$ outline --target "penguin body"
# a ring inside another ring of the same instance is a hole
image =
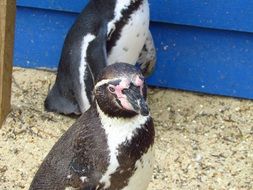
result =
[[[116,4],[115,11],[114,9],[115,15],[122,15],[114,18],[108,25],[108,37],[107,42],[108,60],[108,64],[112,64],[118,62],[124,62],[135,65],[137,61],[148,35],[149,29],[149,6],[147,0],[140,0],[134,1],[128,0],[127,3],[128,9],[122,10],[120,3]]]
[[[98,74],[106,65],[110,65],[116,62],[126,62],[132,64],[136,63],[146,40],[152,37],[149,32],[149,9],[147,0],[91,0],[74,23],[65,40],[57,73],[56,80],[45,101],[45,110],[66,114],[80,114],[84,112],[90,107],[92,100],[92,90],[94,86],[94,80]],[[155,61],[146,60],[142,58],[140,64],[145,67],[145,62],[154,63],[149,65],[148,71],[152,71],[154,67]]]
[[[43,162],[36,174],[30,187],[30,190],[57,190],[68,189],[91,190],[146,190],[152,175],[153,169],[153,156],[154,130],[153,123],[146,101],[146,87],[140,72],[130,64],[116,63],[106,68],[98,77],[97,83],[94,88],[94,96],[95,100],[92,105],[66,132],[53,147]]]

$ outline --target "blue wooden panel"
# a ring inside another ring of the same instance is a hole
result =
[[[245,33],[198,28],[199,27],[190,27],[177,25],[153,23],[152,26],[152,31],[155,37],[155,42],[158,49],[158,63],[154,75],[148,80],[149,84],[156,86],[168,87],[187,90],[198,91],[215,94],[216,94],[249,98],[253,98],[253,34],[249,33]]]
[[[41,67],[56,68],[60,57],[61,50],[64,40],[66,34],[70,27],[74,21],[77,15],[76,14],[60,12],[56,11],[50,11],[39,9],[33,9],[23,8],[19,7],[17,10],[16,23],[15,47],[14,56],[14,63],[16,66],[27,67]]]
[[[250,1],[243,0],[251,6],[239,6],[239,1],[235,0],[225,5],[226,0],[221,0],[219,5],[215,4],[216,0],[211,1],[181,0],[182,6],[175,0],[151,0],[151,13],[153,21],[151,28],[158,51],[158,62],[156,70],[154,74],[148,81],[149,84],[156,86],[198,91],[209,93],[248,98],[253,98],[253,37],[251,20],[253,12],[248,12],[253,8]],[[58,63],[63,42],[66,34],[69,28],[74,21],[78,12],[82,9],[81,5],[88,2],[85,0],[75,0],[75,3],[69,4],[69,0],[39,0],[35,1],[21,0],[16,0],[20,6],[18,6],[16,24],[15,48],[14,57],[16,66],[29,67],[39,67],[56,68]],[[246,13],[237,15],[235,11]],[[30,3],[28,7],[23,7],[26,3]],[[228,14],[224,14],[224,11],[229,9]],[[208,29],[208,27],[215,28],[217,29]],[[218,29],[229,29],[227,30],[215,30]],[[204,6],[210,4],[209,8]],[[185,9],[187,5],[190,9]],[[238,5],[237,9],[234,5]]]
[[[220,29],[243,31],[249,32],[253,32],[253,0],[185,0],[149,0],[151,7],[151,17],[152,21],[196,26]],[[74,12],[79,13],[86,4],[87,4],[88,0],[75,0],[75,3],[71,0],[38,0],[34,1],[28,0],[17,0],[17,4],[20,6],[33,7],[63,11],[70,12]]]
[[[87,0],[48,0],[17,0],[17,5],[20,6],[33,8],[37,8],[55,10],[69,12],[79,13],[87,3],[89,1]]]
[[[253,0],[150,0],[151,8],[151,17],[153,21],[165,22],[170,23],[188,25],[204,27],[220,29],[232,30],[241,31],[253,32]]]

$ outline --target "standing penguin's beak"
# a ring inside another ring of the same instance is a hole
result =
[[[139,113],[144,116],[148,116],[149,114],[149,109],[145,99],[144,98],[141,93],[141,91],[140,87],[136,86],[132,84],[130,84],[130,87],[126,89],[123,90],[123,92],[127,97],[127,99],[132,106],[135,112]]]

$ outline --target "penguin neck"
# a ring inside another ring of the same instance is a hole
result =
[[[116,27],[115,24],[120,21],[120,18],[121,20],[123,16],[128,16],[126,17],[130,16],[127,14],[123,14],[123,10],[128,10],[131,6],[131,9],[135,9],[137,8],[133,5],[140,3],[144,1],[145,0],[116,0],[116,3],[114,9],[114,17],[108,24],[108,34],[113,31],[114,31]]]
[[[147,116],[143,116],[140,114],[137,115],[129,118],[119,117],[111,117],[102,111],[97,102],[95,102],[97,111],[102,124],[103,128],[108,129],[116,129],[114,130],[120,132],[125,131],[131,133],[137,129],[143,127],[143,126],[147,121],[150,117],[149,115]]]
[[[116,3],[114,9],[114,18],[112,22],[116,22],[116,21],[120,20],[120,18],[125,14],[122,14],[123,9],[124,10],[128,10],[129,8],[133,9],[137,9],[136,8],[135,6],[139,6],[139,4],[140,4],[145,0],[116,0]],[[127,16],[129,16],[128,14]]]

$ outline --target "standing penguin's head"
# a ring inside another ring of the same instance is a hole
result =
[[[125,63],[116,63],[106,67],[100,74],[97,79],[94,89],[95,100],[102,111],[107,115],[111,117],[121,117],[128,118],[133,117],[139,114],[145,116],[149,115],[149,109],[146,101],[147,89],[145,84],[143,75],[132,65]]]

